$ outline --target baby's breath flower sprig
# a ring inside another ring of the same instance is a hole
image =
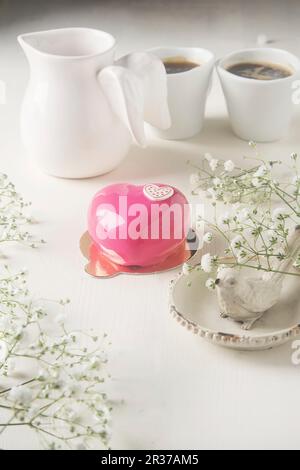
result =
[[[0,243],[13,242],[23,243],[34,248],[40,244],[45,243],[43,239],[37,239],[26,229],[28,225],[32,224],[33,220],[28,213],[28,208],[32,203],[26,203],[21,195],[17,192],[13,183],[9,181],[7,175],[0,173]]]
[[[204,221],[209,231],[204,237],[204,243],[210,242],[216,237],[223,239],[224,250],[216,256],[209,253],[203,255],[200,265],[203,271],[212,273],[225,263],[231,267],[245,267],[263,271],[279,273],[296,276],[300,276],[300,253],[290,253],[289,237],[296,226],[300,226],[300,171],[297,153],[290,154],[290,164],[284,164],[280,161],[265,161],[259,156],[255,142],[248,145],[255,150],[254,165],[246,169],[235,165],[232,161],[213,158],[209,153],[205,155],[201,165],[191,178],[194,194],[204,193],[214,208],[214,219]],[[284,178],[280,182],[274,175],[274,169],[278,166],[285,166],[293,176],[288,179]],[[284,261],[294,258],[293,269],[286,270]],[[206,284],[209,289],[215,288],[211,277]]]
[[[242,203],[247,204],[257,204],[269,201],[274,194],[280,199],[284,198],[286,204],[290,204],[292,210],[299,216],[300,210],[300,170],[298,167],[298,159],[297,154],[292,153],[290,157],[291,165],[285,164],[279,160],[274,160],[266,161],[258,154],[255,143],[249,143],[250,147],[254,149],[255,155],[251,157],[244,157],[244,159],[249,160],[256,164],[249,168],[244,168],[235,164],[232,160],[225,160],[213,158],[210,154],[205,154],[200,166],[193,165],[196,171],[190,176],[191,183],[194,194],[204,193],[213,203],[222,202],[226,204]],[[274,169],[279,166],[286,167],[287,170],[292,171],[294,177],[289,181],[284,181],[278,182],[274,175]]]
[[[106,376],[105,369],[106,357],[104,352],[105,334],[103,337],[79,331],[69,331],[66,326],[64,317],[59,313],[55,319],[50,311],[50,304],[44,301],[33,301],[28,291],[25,270],[12,274],[6,266],[0,278],[0,436],[13,427],[21,426],[38,435],[46,448],[57,449],[63,448],[82,449],[106,448],[109,443],[109,431],[110,407],[103,386]],[[59,301],[56,308],[65,308],[67,301]]]

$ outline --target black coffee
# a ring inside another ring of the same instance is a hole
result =
[[[169,57],[164,59],[163,60],[163,61],[166,71],[167,74],[171,74],[185,72],[199,66],[200,64],[189,60],[183,57]]]
[[[244,62],[235,64],[227,68],[228,71],[236,75],[241,77],[259,80],[273,80],[285,78],[290,76],[294,73],[289,68],[278,64],[269,63],[249,62]]]

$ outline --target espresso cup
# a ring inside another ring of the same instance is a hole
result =
[[[156,48],[148,51],[157,56],[163,61],[172,58],[182,58],[197,65],[188,70],[175,73],[171,73],[167,74],[168,103],[171,119],[171,127],[166,130],[161,130],[151,126],[154,135],[163,139],[187,139],[199,133],[203,126],[206,101],[211,82],[211,78],[215,60],[213,54],[209,51],[204,49],[193,47],[179,47],[169,48]]]
[[[271,48],[258,48],[242,50],[231,54],[220,60],[217,65],[217,69],[227,105],[228,112],[233,132],[240,138],[247,141],[268,142],[279,140],[288,134],[290,124],[293,112],[292,96],[293,92],[292,83],[299,78],[300,62],[297,57],[287,51]],[[245,63],[256,63],[260,63],[276,65],[291,71],[291,76],[269,80],[263,80],[241,77],[227,70],[234,65]]]

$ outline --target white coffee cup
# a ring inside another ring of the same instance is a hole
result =
[[[203,126],[206,101],[211,82],[211,78],[215,60],[213,54],[207,50],[195,47],[162,47],[149,50],[161,59],[176,58],[182,58],[200,65],[189,70],[177,73],[167,74],[168,102],[171,118],[171,127],[166,130],[161,130],[151,126],[154,134],[158,137],[165,139],[187,139],[199,133]]]
[[[299,78],[300,62],[298,58],[287,51],[271,48],[257,48],[255,49],[247,49],[232,53],[219,61],[217,67],[218,72],[227,104],[228,111],[232,127],[235,134],[242,139],[249,141],[262,142],[269,142],[279,140],[288,134],[289,127],[293,112],[292,89],[293,82]],[[260,80],[238,76],[228,71],[228,67],[243,62],[259,62],[277,64],[290,69],[293,74],[285,78],[270,80]]]

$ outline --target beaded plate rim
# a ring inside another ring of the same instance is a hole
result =
[[[220,331],[216,331],[201,325],[187,318],[186,315],[178,310],[175,304],[173,293],[176,286],[181,278],[187,276],[182,271],[170,282],[169,299],[169,309],[170,313],[180,325],[187,329],[187,330],[211,343],[216,345],[233,349],[258,351],[259,350],[270,349],[279,346],[300,335],[300,323],[294,324],[293,326],[267,334],[254,336],[250,336],[246,333],[242,335],[226,333]]]

